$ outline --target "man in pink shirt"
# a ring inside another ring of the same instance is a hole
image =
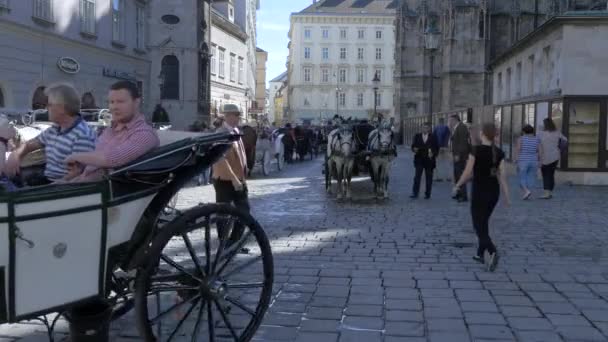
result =
[[[141,101],[138,89],[132,82],[121,81],[112,85],[109,94],[109,108],[112,114],[112,126],[105,129],[97,141],[95,151],[83,153],[74,153],[65,160],[72,170],[82,169],[77,165],[85,165],[84,171],[71,182],[84,182],[101,180],[108,170],[125,165],[160,145],[159,139],[154,128],[146,123],[143,114],[140,113],[139,108]]]

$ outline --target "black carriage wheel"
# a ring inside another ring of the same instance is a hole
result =
[[[331,184],[331,176],[329,166],[329,158],[325,157],[324,169],[325,179],[325,187],[327,191],[330,188]]]
[[[261,226],[248,214],[243,213],[230,205],[211,204],[193,208],[184,212],[180,217],[167,224],[153,240],[148,253],[149,263],[138,270],[135,282],[135,303],[137,328],[145,341],[168,341],[181,340],[214,342],[218,339],[245,342],[252,338],[260,324],[271,300],[273,279],[273,260],[269,242]]]

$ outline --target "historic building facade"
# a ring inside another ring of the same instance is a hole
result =
[[[606,9],[606,1],[588,0],[402,0],[397,13],[397,44],[395,58],[395,67],[396,109],[400,117],[428,114],[432,94],[432,107],[434,112],[462,109],[492,103],[492,84],[489,63],[505,52],[517,42],[554,16],[569,10],[585,10]],[[435,50],[425,48],[425,39],[431,31],[439,34],[439,44]]]
[[[293,121],[312,120],[327,120],[338,114],[347,118],[373,118],[375,109],[385,117],[393,117],[393,86],[395,31],[394,21],[398,0],[378,0],[362,1],[354,0],[336,1],[326,0],[313,2],[313,4],[300,12],[292,14],[291,18],[288,66],[289,102],[287,117]],[[376,74],[380,79],[375,100],[373,79]]]
[[[284,72],[278,76],[277,76],[269,81],[269,86],[268,93],[269,101],[268,118],[271,123],[276,121],[277,123],[281,123],[283,115],[282,101],[278,101],[282,104],[277,106],[277,94],[279,94],[279,91],[287,81],[287,72]]]

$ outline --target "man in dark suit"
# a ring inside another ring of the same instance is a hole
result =
[[[414,182],[412,195],[409,197],[413,199],[418,198],[422,174],[425,173],[426,182],[425,193],[425,199],[430,199],[433,179],[433,174],[436,164],[436,157],[439,151],[439,147],[436,138],[431,132],[431,124],[426,122],[423,126],[423,132],[415,135],[412,145],[412,150],[415,154],[414,159],[414,164],[416,172]]]
[[[457,182],[460,178],[465,168],[468,157],[471,151],[471,143],[470,134],[467,126],[463,123],[458,115],[454,115],[450,117],[450,125],[452,128],[451,146],[453,156],[454,170],[454,181]],[[466,202],[468,198],[466,185],[463,185],[453,198],[460,202]]]

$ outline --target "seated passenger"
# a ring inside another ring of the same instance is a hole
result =
[[[29,185],[43,185],[58,181],[68,181],[80,172],[69,173],[65,162],[67,157],[75,153],[94,151],[96,134],[81,117],[79,113],[81,105],[79,93],[72,86],[65,84],[58,84],[47,87],[44,94],[48,97],[48,105],[49,119],[54,125],[44,131],[34,139],[26,142],[11,153],[6,163],[5,174],[11,177],[19,173],[21,163],[24,157],[37,150],[44,148],[46,159],[45,173]]]
[[[86,166],[81,174],[73,179],[74,182],[85,182],[101,180],[108,171],[127,164],[155,148],[159,146],[160,142],[155,129],[145,122],[144,115],[140,113],[139,108],[141,101],[136,85],[128,81],[120,81],[111,86],[109,94],[109,108],[112,114],[112,125],[105,129],[98,139],[94,152],[75,153],[67,158],[66,163],[71,166]]]

